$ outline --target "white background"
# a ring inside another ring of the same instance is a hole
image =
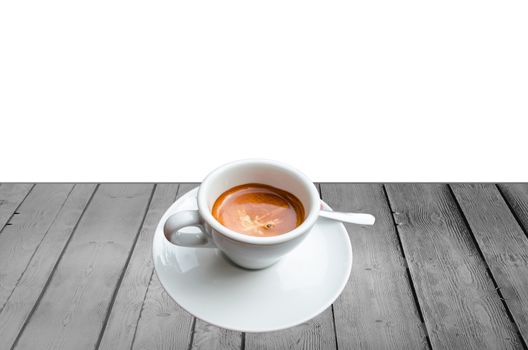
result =
[[[528,181],[527,161],[528,71],[528,1],[415,0],[359,1],[182,1],[50,0],[46,1],[1,1],[0,9],[0,181],[200,181],[209,170],[225,162],[246,157],[264,157],[285,161],[303,170],[316,181]]]

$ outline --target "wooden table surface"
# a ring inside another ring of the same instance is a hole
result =
[[[333,305],[311,321],[283,331],[259,334],[234,332],[215,327],[193,317],[178,306],[163,290],[154,272],[151,257],[151,241],[157,222],[172,202],[197,184],[1,184],[0,190],[0,349],[321,349],[390,348],[479,349],[526,348],[528,338],[528,184],[329,184],[318,184],[322,198],[335,210],[373,213],[378,219],[373,227],[347,226],[354,253],[354,262],[350,279],[344,291]]]

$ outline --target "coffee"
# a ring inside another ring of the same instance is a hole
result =
[[[270,186],[262,184],[250,183],[231,188],[220,195],[220,196],[215,202],[212,210],[212,214],[221,224],[230,229],[243,234],[254,236],[263,237],[280,235],[290,231],[299,226],[304,221],[304,209],[300,200],[292,194],[286,191]]]

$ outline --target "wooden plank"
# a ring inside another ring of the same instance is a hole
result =
[[[522,344],[497,293],[484,263],[462,218],[455,201],[447,185],[425,184],[389,184],[386,188],[412,278],[413,283],[433,348],[495,349],[502,348],[521,348]]]
[[[338,348],[343,349],[369,348],[376,349],[415,349],[428,347],[425,329],[418,310],[408,276],[406,263],[402,254],[398,237],[383,186],[378,184],[321,184],[322,199],[336,211],[366,212],[375,215],[376,221],[374,226],[345,225],[353,247],[354,259],[350,280],[341,295],[334,304],[334,314]]]
[[[133,349],[188,349],[192,336],[193,317],[176,304],[168,294],[164,290],[154,272],[151,279],[137,326],[135,337],[133,341]],[[191,189],[197,186],[196,184],[181,184],[178,193],[178,198]]]
[[[156,274],[153,274],[149,287],[137,329],[133,345],[133,349],[142,349],[146,350],[163,349],[188,349],[191,338],[193,321],[193,317],[177,305],[165,291],[161,285]]]
[[[1,268],[0,279],[0,309],[1,309],[17,285],[31,258],[51,226],[73,188],[72,184],[37,184],[18,209],[19,214],[13,216],[0,235],[0,264]]]
[[[29,184],[0,184],[0,231],[8,222],[11,217],[22,202],[26,197],[33,185]]]
[[[193,341],[191,349],[196,350],[202,349],[205,350],[213,349],[236,350],[242,349],[242,333],[228,330],[211,325],[199,319],[195,319],[195,324],[193,337]]]
[[[245,340],[245,349],[326,349],[336,349],[336,342],[332,314],[332,308],[329,307],[315,318],[295,327],[280,331],[263,333],[246,333]]]
[[[456,184],[451,186],[455,196],[463,212],[505,302],[524,340],[525,344],[528,343],[528,239],[495,185],[491,184]]]
[[[244,349],[336,349],[336,344],[335,331],[332,311],[332,307],[329,307],[316,317],[300,325],[282,331],[263,333],[247,333],[243,345]],[[318,183],[316,186],[321,194],[321,187]]]
[[[99,186],[78,225],[40,301],[15,345],[16,349],[93,349],[97,342],[116,288],[124,271],[125,265],[130,254],[148,206],[153,190],[153,185],[143,184],[139,185],[133,184],[122,185],[112,184],[105,184]]]
[[[11,348],[15,340],[35,305],[42,291],[59,259],[61,254],[77,224],[95,189],[96,185],[82,184],[75,186],[53,224],[39,246],[19,282],[0,313],[0,332],[2,340],[0,347]]]
[[[100,344],[99,349],[110,349],[115,350],[131,348],[141,310],[153,272],[152,251],[152,239],[158,222],[163,214],[174,201],[178,190],[178,184],[159,184],[156,188],[144,222],[125,274],[114,302],[110,316]]]
[[[523,228],[525,233],[528,234],[528,183],[521,184],[499,184],[498,186],[505,199],[518,220],[520,224]]]

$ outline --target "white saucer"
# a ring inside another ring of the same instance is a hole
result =
[[[238,267],[227,260],[218,249],[204,248],[190,248],[174,246],[165,240],[162,230],[163,224],[167,217],[179,211],[197,208],[196,199],[197,187],[180,198],[166,211],[156,229],[153,244],[153,257],[155,269],[161,283],[169,295],[184,309],[196,317],[214,325],[228,329],[247,332],[260,332],[280,330],[300,324],[316,316],[332,304],[342,291],[350,275],[352,264],[352,251],[347,232],[343,224],[321,218],[306,238],[299,246],[273,266],[262,270],[248,270]],[[325,209],[331,209],[324,203]],[[191,233],[194,228],[188,228]]]

